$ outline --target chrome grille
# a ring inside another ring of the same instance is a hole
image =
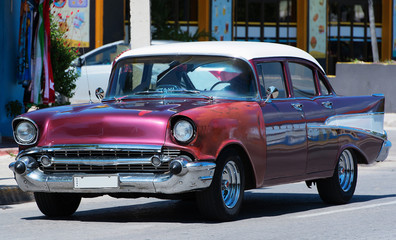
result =
[[[162,165],[158,167],[154,167],[153,165],[149,164],[128,164],[109,166],[90,165],[76,164],[54,164],[49,167],[45,167],[40,164],[40,169],[45,172],[85,172],[106,173],[129,172],[142,172],[163,173],[169,171],[169,162],[167,162],[162,164]]]
[[[60,172],[99,173],[135,172],[140,172],[163,173],[169,171],[169,162],[180,154],[179,150],[163,148],[162,151],[147,149],[81,149],[54,149],[41,151],[38,153],[34,154],[36,159],[40,159],[41,156],[45,155],[55,160],[51,166],[45,168],[40,162],[39,167],[43,172]],[[161,155],[167,158],[159,167],[153,166],[150,161],[151,157]],[[99,162],[105,160],[105,165]],[[57,158],[59,162],[56,161]]]
[[[125,157],[140,158],[153,156],[154,154],[158,154],[157,152],[144,150],[137,151],[127,150],[101,150],[97,149],[99,150],[57,150],[52,153],[52,156],[57,157],[79,158],[88,157],[121,157],[119,158]]]

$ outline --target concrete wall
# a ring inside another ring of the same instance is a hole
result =
[[[0,57],[0,123],[0,135],[3,136],[12,136],[12,132],[11,123],[12,119],[7,117],[5,106],[9,101],[19,100],[22,104],[23,100],[23,94],[24,90],[22,86],[17,84],[16,73],[17,75],[17,61],[18,49],[19,27],[19,22],[21,1],[0,1]],[[1,137],[0,138],[1,143]]]
[[[389,113],[396,113],[396,65],[376,64],[370,64],[364,63],[360,64],[350,63],[337,63],[336,68],[336,77],[332,78],[331,76],[329,79],[331,84],[338,95],[356,96],[359,95],[370,95],[376,93],[381,93],[385,95],[386,100],[385,111]]]
[[[130,26],[130,36],[131,34],[130,45],[133,50],[134,49],[141,47],[149,46],[151,41],[151,31],[150,1],[130,0],[130,17],[131,15],[130,21],[131,25]]]

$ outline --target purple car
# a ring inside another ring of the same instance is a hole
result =
[[[383,128],[384,108],[384,96],[380,94],[370,96],[348,97],[337,96],[330,84],[323,69],[313,57],[300,49],[280,44],[245,42],[196,42],[153,46],[127,51],[118,58],[113,65],[106,93],[100,88],[95,92],[101,103],[74,105],[50,108],[23,114],[13,120],[14,137],[20,148],[19,154],[10,166],[21,189],[34,193],[37,204],[42,213],[50,217],[73,215],[79,206],[81,198],[105,195],[127,198],[146,197],[175,198],[194,197],[204,217],[225,221],[235,219],[240,210],[245,190],[275,185],[304,181],[310,186],[316,184],[320,197],[327,203],[340,204],[347,203],[353,196],[357,182],[358,164],[368,164],[385,160],[391,145]]]

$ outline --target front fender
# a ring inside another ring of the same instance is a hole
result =
[[[197,131],[195,139],[186,145],[177,144],[172,138],[170,130],[168,132],[165,146],[174,147],[190,153],[198,160],[215,160],[224,148],[230,145],[236,144],[242,148],[246,153],[253,168],[255,173],[260,173],[260,176],[255,176],[257,182],[261,183],[263,180],[263,175],[265,171],[266,164],[265,163],[266,149],[265,134],[263,116],[260,106],[255,102],[225,102],[217,103],[183,111],[174,115],[173,118],[182,116],[190,119],[195,123]]]

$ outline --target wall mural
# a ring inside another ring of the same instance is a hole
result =
[[[89,31],[89,0],[55,0],[51,6],[51,13],[59,22],[60,28],[66,31],[67,40],[69,39],[72,47],[89,47],[89,38],[90,40]]]
[[[309,3],[309,45],[309,53],[316,58],[326,58],[326,44],[327,38],[326,40],[327,32],[326,34],[327,10],[326,12],[327,0],[310,0]]]
[[[231,41],[232,39],[232,0],[212,0],[212,10],[211,19],[212,23],[211,28],[212,36],[218,40],[221,41]]]

